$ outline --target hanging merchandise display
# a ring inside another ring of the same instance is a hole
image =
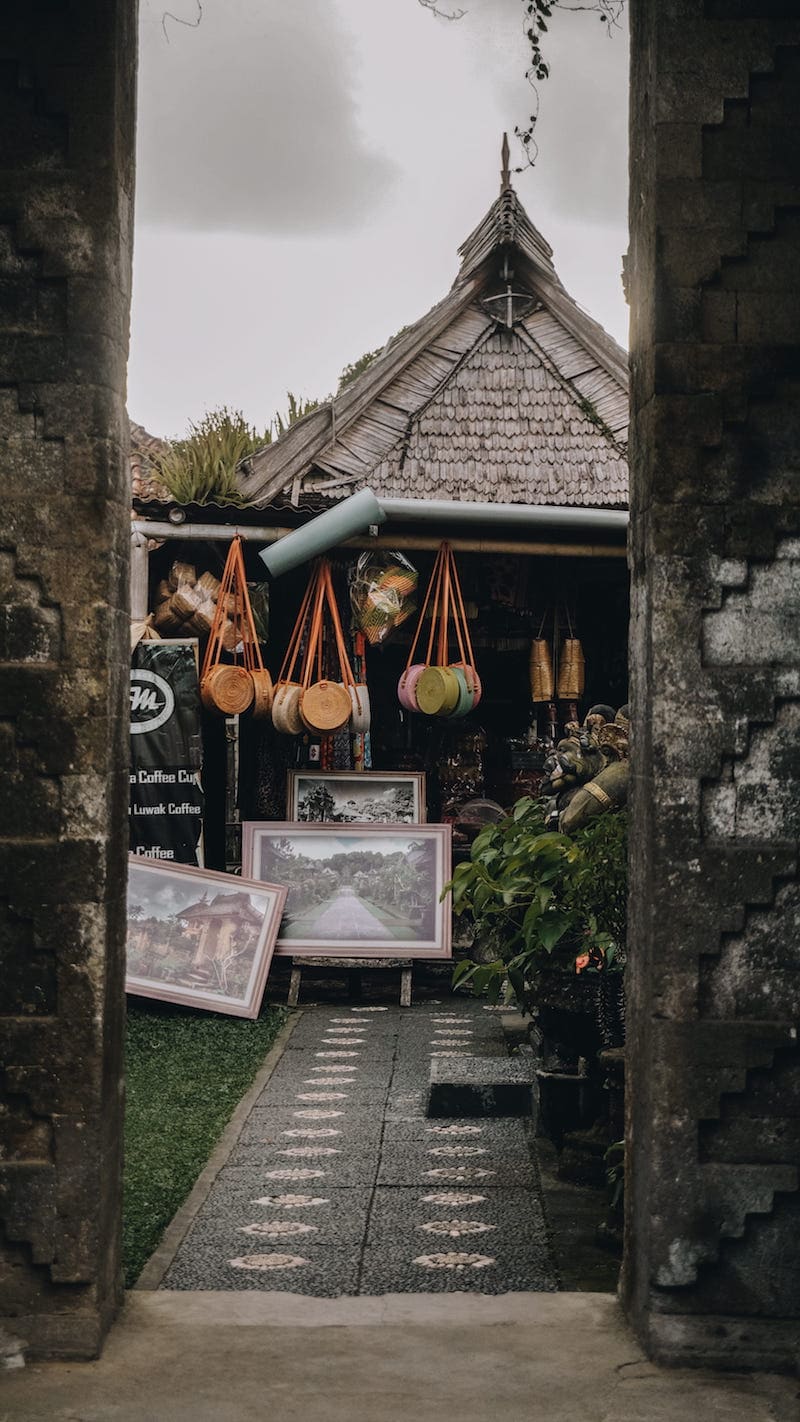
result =
[[[583,695],[585,684],[585,661],[581,642],[575,636],[570,614],[567,609],[566,616],[568,636],[564,638],[560,648],[557,687],[558,700],[576,701]]]
[[[449,543],[443,542],[440,546],[405,669],[398,683],[398,698],[405,709],[431,716],[455,718],[468,714],[480,701],[482,690],[480,679],[477,673],[461,587],[453,553]],[[424,662],[415,662],[414,658],[429,608],[431,622]],[[451,635],[455,638],[459,660],[449,662]]]
[[[382,645],[394,630],[407,620],[416,610],[417,570],[399,551],[388,551],[379,553],[366,552],[359,557],[351,584],[350,597],[355,631],[362,633],[370,645]]]
[[[304,729],[313,735],[327,736],[342,729],[350,723],[351,729],[363,735],[369,728],[369,699],[366,684],[356,682],[347,653],[328,560],[322,559],[315,564],[292,634],[276,686],[273,707],[273,725],[284,734],[300,734]],[[326,663],[326,638],[331,641],[341,680],[329,679],[324,674]],[[299,674],[296,669],[302,653],[302,666]]]
[[[272,709],[273,689],[270,673],[264,667],[247,585],[241,538],[237,536],[231,542],[216,602],[200,678],[201,697],[206,709],[227,716],[241,714],[249,710],[256,719],[268,716]],[[226,652],[233,657],[233,663],[222,660]]]
[[[554,682],[552,658],[548,641],[541,636],[544,623],[544,618],[539,630],[539,636],[532,641],[529,666],[530,676],[531,698],[534,703],[546,703],[552,701],[554,696]]]

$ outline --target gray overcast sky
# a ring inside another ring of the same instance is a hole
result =
[[[523,0],[461,0],[467,14],[456,23],[438,19],[414,0],[204,0],[200,27],[189,28],[164,15],[164,0],[141,0],[138,184],[129,398],[130,415],[160,435],[182,434],[188,421],[223,403],[238,407],[260,428],[285,404],[286,390],[319,397],[332,392],[342,367],[425,313],[451,286],[457,270],[456,250],[498,194],[500,136],[528,117],[532,95],[524,80]],[[547,45],[553,77],[541,86],[537,168],[513,179],[529,214],[554,248],[557,270],[568,289],[621,343],[626,344],[627,315],[620,284],[621,257],[627,245],[627,33],[617,30],[611,40],[594,14],[556,16]],[[194,20],[197,0],[170,0],[172,14]],[[512,165],[521,161],[512,139]]]

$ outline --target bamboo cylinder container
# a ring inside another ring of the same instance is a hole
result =
[[[549,644],[545,639],[537,638],[532,641],[529,666],[531,693],[533,702],[548,702],[553,699],[554,691],[554,682],[552,662]]]

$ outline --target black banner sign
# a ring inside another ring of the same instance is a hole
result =
[[[131,713],[130,822],[130,846],[132,853],[162,860],[196,865],[203,820],[203,794],[198,775],[201,759],[199,688],[195,644],[189,641],[143,641],[138,644],[132,656],[130,695]]]

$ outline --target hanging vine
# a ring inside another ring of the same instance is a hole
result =
[[[525,158],[525,164],[514,171],[522,172],[525,166],[534,167],[538,153],[535,132],[540,106],[538,85],[550,76],[550,65],[545,54],[546,42],[545,37],[549,31],[549,23],[555,12],[580,13],[594,13],[606,29],[609,37],[619,25],[625,6],[625,0],[589,0],[589,4],[570,0],[521,0],[524,12],[523,26],[530,57],[524,74],[534,93],[533,109],[526,123],[515,125],[514,132],[521,145]],[[444,11],[435,0],[418,0],[419,4],[441,18],[452,20],[461,19],[467,12],[463,10]]]

